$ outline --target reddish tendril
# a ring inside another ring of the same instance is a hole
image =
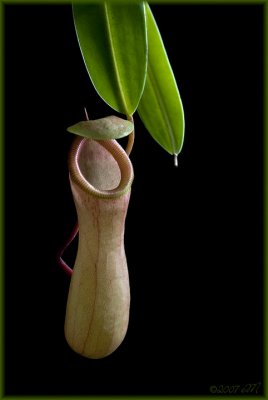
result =
[[[73,271],[62,258],[63,254],[67,248],[72,242],[76,236],[79,230],[78,222],[77,222],[74,227],[69,238],[68,239],[60,249],[57,254],[57,261],[59,265],[65,272],[68,276],[72,275]],[[129,135],[129,137],[126,149],[126,153],[130,156],[134,142],[134,138],[135,136],[134,131]],[[86,115],[86,120],[90,120],[89,119],[86,107],[84,107],[85,117]],[[133,122],[133,117],[128,115],[127,119],[132,122]]]
[[[65,271],[68,276],[71,276],[73,271],[62,258],[62,256],[68,246],[69,246],[76,236],[79,230],[78,223],[76,223],[74,227],[68,240],[67,240],[59,251],[57,255],[57,260],[60,267]]]

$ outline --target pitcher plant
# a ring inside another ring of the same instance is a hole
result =
[[[118,115],[105,116],[99,119],[90,120],[85,109],[85,119],[66,129],[76,135],[68,159],[70,185],[77,213],[78,222],[68,241],[58,253],[58,261],[60,265],[71,278],[65,320],[65,336],[68,343],[74,351],[88,358],[96,359],[108,356],[121,344],[127,332],[130,306],[130,289],[127,263],[124,244],[125,220],[128,208],[134,174],[132,164],[129,157],[134,141],[134,121],[133,114],[137,111],[147,130],[160,146],[174,156],[174,165],[178,166],[178,155],[182,148],[184,136],[184,112],[176,81],[166,53],[160,33],[148,3],[143,1],[127,4],[104,1],[97,4],[73,4],[73,16],[75,29],[82,56],[90,78],[98,94]],[[63,252],[79,231],[78,248],[74,268],[70,268],[63,260]],[[123,136],[128,136],[128,142],[125,151],[118,141]]]

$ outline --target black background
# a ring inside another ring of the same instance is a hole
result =
[[[95,92],[85,70],[76,40],[70,5],[5,5],[5,35],[6,219],[6,269],[5,290],[6,298],[5,375],[7,395],[130,395],[209,394],[210,385],[239,385],[262,382],[262,236],[263,199],[262,186],[263,162],[262,152],[263,132],[262,118],[263,90],[262,29],[263,7],[259,5],[152,5],[176,77],[185,109],[186,129],[185,141],[178,168],[173,167],[173,159],[152,140],[135,113],[136,141],[132,155],[135,177],[126,224],[125,244],[128,261],[132,298],[129,329],[125,340],[115,353],[103,360],[89,360],[75,354],[65,342],[63,331],[65,309],[69,279],[56,265],[55,254],[71,230],[76,218],[68,180],[67,156],[72,137],[65,128],[84,118],[83,109],[85,104],[92,119],[113,113]],[[76,250],[75,243],[65,258],[72,262]]]

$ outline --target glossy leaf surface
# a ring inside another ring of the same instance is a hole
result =
[[[134,126],[131,121],[125,120],[115,116],[109,116],[104,118],[93,120],[82,121],[78,123],[67,128],[67,131],[75,134],[81,136],[97,140],[118,139],[126,136],[130,134],[134,130]]]
[[[138,109],[139,114],[145,126],[155,140],[169,153],[177,155],[180,151],[182,147],[184,135],[184,115],[182,103],[174,75],[167,56],[162,39],[152,13],[147,3],[146,6],[146,12],[148,35],[148,67],[145,87]]]
[[[124,3],[107,2],[92,4],[73,4],[73,13],[75,26],[79,44],[86,67],[93,84],[98,93],[114,110],[131,116],[137,107],[143,91],[146,76],[147,60],[147,38],[145,16],[145,6],[144,2],[124,4]]]

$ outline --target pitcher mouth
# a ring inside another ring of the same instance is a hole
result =
[[[70,151],[68,160],[70,176],[72,180],[84,191],[98,198],[109,199],[117,198],[125,194],[130,191],[134,176],[132,164],[128,156],[124,150],[116,140],[107,140],[97,141],[92,139],[77,137],[74,141]],[[92,155],[92,161],[90,157]]]

